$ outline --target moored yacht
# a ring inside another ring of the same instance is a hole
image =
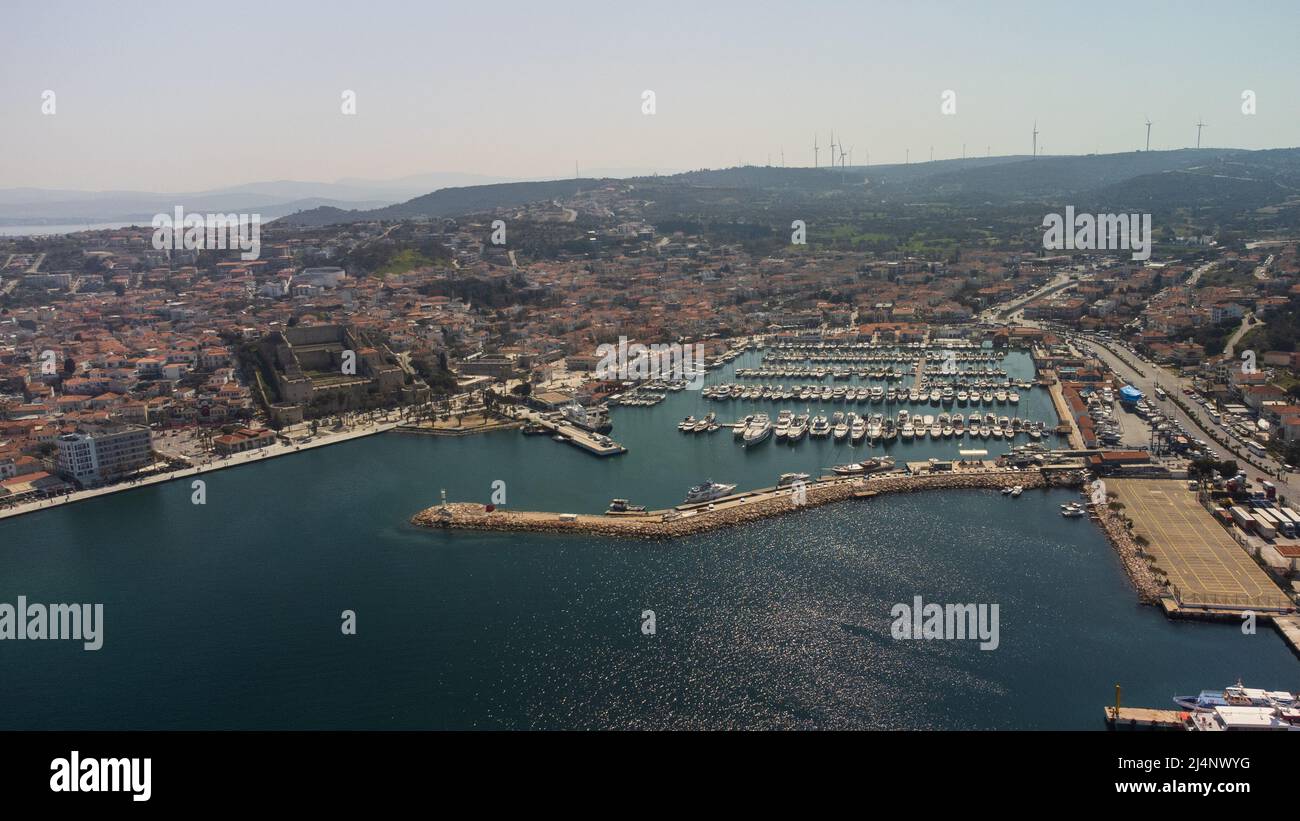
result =
[[[832,472],[838,475],[850,475],[863,474],[892,469],[895,463],[894,458],[887,456],[869,458],[860,462],[838,465],[831,468]]]
[[[813,417],[809,430],[810,437],[815,438],[825,438],[831,433],[831,427],[828,420],[824,415],[819,414]]]
[[[767,440],[773,432],[773,427],[767,414],[761,413],[755,415],[747,427],[742,437],[743,445],[747,447],[759,444]]]
[[[738,423],[734,426],[733,431],[735,438],[742,439],[748,427],[755,415],[751,414],[745,417]]]
[[[855,415],[850,427],[850,441],[854,444],[860,443],[863,439],[867,437],[870,427],[864,419]],[[877,431],[878,438],[879,423],[872,423]]]
[[[695,503],[712,501],[730,494],[736,488],[735,484],[717,483],[707,479],[705,482],[689,489],[685,499],[685,503]]]
[[[809,418],[807,414],[801,414],[793,418],[788,429],[787,440],[792,443],[800,441],[806,436],[808,429]]]
[[[838,441],[842,441],[846,439],[849,433],[849,424],[843,412],[835,412],[832,424],[832,431],[834,439]]]
[[[793,413],[788,410],[783,410],[778,413],[777,420],[773,432],[775,438],[779,441],[783,440],[787,437],[791,423],[793,420]]]
[[[885,419],[883,429],[880,439],[885,445],[890,445],[897,441],[899,434],[898,427],[894,420],[890,419]]]

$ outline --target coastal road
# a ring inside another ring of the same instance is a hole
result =
[[[1183,389],[1192,387],[1190,379],[1173,375],[1127,350],[1118,348],[1113,349],[1093,338],[1055,331],[1062,334],[1088,343],[1094,352],[1122,379],[1138,388],[1166,415],[1181,422],[1193,436],[1204,440],[1224,458],[1235,458],[1251,475],[1252,481],[1267,479],[1277,485],[1279,494],[1300,502],[1300,482],[1294,474],[1284,474],[1285,478],[1277,478],[1283,466],[1271,457],[1261,457],[1250,454],[1223,428],[1213,423],[1193,401],[1183,393]],[[1158,385],[1192,409],[1192,414],[1186,413],[1170,399],[1162,402],[1155,398],[1154,389]],[[1232,444],[1226,448],[1210,435],[1211,431]],[[1262,465],[1268,470],[1268,476],[1252,466],[1251,461]]]

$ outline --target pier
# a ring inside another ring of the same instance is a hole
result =
[[[919,475],[892,472],[864,477],[824,477],[806,482],[799,494],[794,487],[771,487],[734,494],[709,502],[679,505],[669,509],[614,515],[502,510],[475,503],[448,503],[428,508],[413,516],[410,522],[422,527],[505,532],[545,532],[642,539],[667,539],[678,538],[848,500],[869,500],[881,494],[946,489],[998,489],[1017,484],[1027,489],[1081,483],[1082,474],[1048,476],[1043,471],[1000,468],[984,463],[951,464],[951,469]]]
[[[1273,617],[1273,624],[1275,628],[1294,653],[1300,656],[1300,616],[1294,615],[1285,615]]]
[[[539,414],[527,414],[523,417],[529,422],[536,424],[544,428],[553,435],[563,435],[568,443],[597,456],[606,457],[627,453],[627,448],[611,440],[611,445],[605,445],[596,440],[594,433],[565,422],[548,419]]]
[[[1132,538],[1141,536],[1149,542],[1142,551],[1168,581],[1169,593],[1160,597],[1167,614],[1176,618],[1197,617],[1214,618],[1222,616],[1239,620],[1243,611],[1251,611],[1260,615],[1292,612],[1295,606],[1289,598],[1197,500],[1197,495],[1178,480],[1148,479],[1114,479],[1106,483],[1124,506],[1124,515],[1133,521]]]
[[[1051,371],[1039,371],[1040,377],[1048,379],[1048,389],[1061,425],[1069,427],[1068,441],[1072,449],[1082,449],[1084,444],[1077,422],[1064,397],[1060,382]],[[1050,374],[1050,378],[1046,375]]]
[[[1143,708],[1111,707],[1104,707],[1106,724],[1111,729],[1185,730],[1184,713],[1174,710]]]

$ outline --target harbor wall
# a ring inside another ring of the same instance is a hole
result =
[[[1082,473],[1048,475],[1039,470],[1025,471],[984,468],[918,476],[893,474],[862,478],[829,478],[806,483],[804,500],[797,504],[790,488],[766,489],[719,500],[710,511],[707,505],[648,512],[642,515],[565,514],[550,512],[495,510],[489,513],[482,504],[456,503],[428,508],[412,517],[411,523],[425,527],[506,532],[539,532],[647,539],[673,539],[792,513],[813,507],[883,494],[956,489],[999,489],[1016,483],[1026,489],[1053,486],[1076,486],[1082,483]]]

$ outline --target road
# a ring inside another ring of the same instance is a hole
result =
[[[1204,273],[1218,264],[1217,260],[1204,263],[1194,270],[1184,284],[1189,287],[1194,287]]]
[[[1197,438],[1203,439],[1224,458],[1235,458],[1243,468],[1248,470],[1252,481],[1267,479],[1277,485],[1279,494],[1300,502],[1300,482],[1294,474],[1287,474],[1285,480],[1277,477],[1283,465],[1270,457],[1259,457],[1249,453],[1223,428],[1211,421],[1195,403],[1182,393],[1183,389],[1192,387],[1191,380],[1185,377],[1177,377],[1125,349],[1107,347],[1094,338],[1055,331],[1059,334],[1087,342],[1095,353],[1122,379],[1138,388],[1166,415],[1179,421]],[[1193,415],[1187,414],[1171,400],[1159,401],[1153,391],[1158,384],[1193,410]],[[1231,448],[1214,441],[1211,430],[1219,437],[1232,443]],[[1252,461],[1264,466],[1269,472],[1267,476],[1251,465]],[[1130,363],[1134,363],[1145,375],[1138,373]]]
[[[1027,295],[1013,299],[990,308],[981,313],[981,320],[990,321],[997,317],[1004,317],[1033,300],[1068,287],[1072,282],[1073,272],[1063,272],[1058,274],[1050,281]]]
[[[1236,357],[1235,346],[1248,331],[1263,323],[1256,318],[1253,313],[1247,313],[1243,318],[1241,325],[1232,335],[1227,341],[1225,347],[1225,353],[1231,357]]]
[[[1270,254],[1262,264],[1255,269],[1254,276],[1256,279],[1261,281],[1269,279],[1268,272],[1269,268],[1274,261],[1274,255]]]

